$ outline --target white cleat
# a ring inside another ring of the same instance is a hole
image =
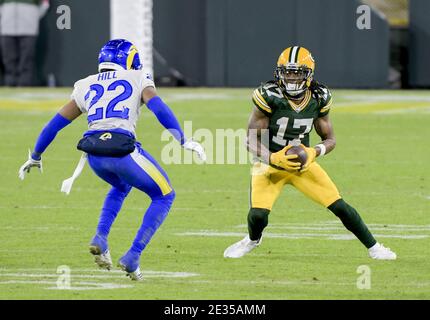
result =
[[[131,280],[136,281],[142,281],[143,279],[143,274],[140,269],[139,266],[134,272],[128,273],[127,274],[128,278],[129,276]]]
[[[248,253],[261,244],[262,240],[262,236],[259,240],[254,240],[254,241],[249,238],[249,234],[246,237],[230,246],[224,251],[224,257],[227,258],[239,258],[243,256]]]
[[[141,281],[144,279],[143,274],[140,269],[140,267],[138,267],[135,271],[131,272],[128,272],[126,266],[120,262],[119,261],[118,265],[121,269],[122,270],[126,272],[126,276],[130,277],[131,280],[136,281]]]
[[[101,249],[97,246],[93,245],[89,247],[90,253],[94,255],[95,262],[100,268],[108,270],[111,270],[113,265],[111,257],[109,250],[107,250],[103,253],[101,253]]]
[[[377,242],[374,246],[368,249],[369,255],[372,259],[381,260],[396,260],[397,256],[393,251],[389,248],[384,247],[382,244],[378,243]]]

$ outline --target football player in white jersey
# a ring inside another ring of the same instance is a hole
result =
[[[70,100],[48,123],[41,132],[35,145],[34,150],[19,171],[19,175],[22,180],[32,167],[42,168],[41,155],[53,140],[58,132],[83,113],[87,113],[88,129],[79,143],[77,148],[86,152],[89,165],[98,176],[112,186],[105,199],[101,212],[96,232],[90,244],[90,251],[95,257],[95,261],[101,268],[112,269],[112,263],[107,240],[112,225],[121,208],[124,200],[133,187],[145,192],[152,200],[145,214],[141,225],[129,250],[119,259],[118,266],[123,269],[132,280],[142,280],[142,274],[139,267],[140,255],[167,215],[175,198],[175,193],[167,175],[152,156],[142,148],[140,143],[136,141],[135,130],[141,107],[143,103],[154,113],[161,124],[168,129],[184,148],[196,152],[201,159],[205,160],[206,156],[202,146],[191,139],[187,140],[174,114],[158,95],[151,75],[143,70],[136,47],[125,39],[116,39],[108,42],[101,50],[99,56],[99,73],[76,82]]]

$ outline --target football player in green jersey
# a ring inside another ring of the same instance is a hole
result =
[[[313,80],[315,63],[310,52],[304,47],[295,46],[285,49],[280,55],[275,72],[275,81],[269,81],[253,91],[252,99],[255,106],[250,117],[248,127],[248,150],[260,160],[253,165],[250,198],[251,206],[248,216],[248,236],[225,249],[224,258],[239,258],[252,250],[261,243],[264,228],[268,225],[268,216],[284,185],[290,184],[318,203],[329,209],[341,220],[345,227],[355,235],[368,250],[369,256],[374,259],[387,260],[396,260],[396,254],[388,248],[377,242],[355,209],[345,202],[340,195],[335,185],[327,174],[315,160],[318,157],[324,156],[334,149],[336,141],[329,115],[332,99],[330,92],[326,87]],[[306,151],[307,159],[304,165],[297,161],[298,154],[285,154],[298,141]],[[314,147],[310,147],[309,134],[314,126],[322,141]]]

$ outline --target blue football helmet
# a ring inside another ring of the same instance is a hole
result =
[[[100,51],[98,61],[99,59],[99,64],[98,69],[100,73],[103,69],[114,70],[138,70],[142,69],[142,65],[140,61],[139,54],[137,48],[130,42],[124,39],[115,39],[109,41],[104,45]]]

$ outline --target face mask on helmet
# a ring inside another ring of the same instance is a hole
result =
[[[312,70],[306,67],[288,66],[282,66],[276,68],[275,76],[280,83],[283,87],[288,96],[297,97],[304,93],[308,87],[312,74]]]

